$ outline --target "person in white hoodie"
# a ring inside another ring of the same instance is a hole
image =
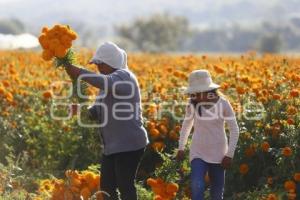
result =
[[[97,50],[90,63],[97,65],[98,69],[102,74],[94,73],[70,64],[66,68],[67,73],[73,78],[77,78],[81,75],[84,75],[83,80],[95,87],[100,89],[99,97],[102,97],[96,102],[102,105],[96,104],[90,108],[91,116],[99,121],[100,127],[100,133],[104,148],[101,164],[101,190],[107,193],[103,199],[115,200],[120,198],[117,191],[118,188],[122,200],[137,200],[135,181],[136,173],[142,156],[145,150],[146,145],[149,143],[146,130],[143,125],[141,106],[141,97],[137,79],[133,73],[128,69],[127,62],[127,55],[125,51],[112,42],[104,42]]]
[[[205,176],[207,171],[210,179],[210,194],[212,200],[222,200],[225,182],[225,169],[228,169],[232,162],[239,135],[239,130],[234,111],[229,101],[217,91],[220,85],[213,83],[210,73],[206,70],[194,70],[189,77],[189,86],[185,92],[191,97],[186,108],[185,120],[184,119],[180,133],[179,148],[177,155],[177,159],[180,161],[184,159],[184,151],[190,131],[194,127],[189,159],[191,163],[191,180],[192,200],[204,200],[205,182]],[[227,122],[230,132],[229,146],[225,131],[224,122]]]

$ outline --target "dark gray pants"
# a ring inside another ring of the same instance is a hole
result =
[[[107,192],[111,197],[104,197],[105,200],[118,200],[119,198],[117,191],[117,188],[121,195],[121,200],[137,200],[137,194],[135,186],[135,182],[136,174],[141,158],[146,148],[144,148],[134,151],[118,153],[107,156],[103,155],[101,166],[101,190]]]

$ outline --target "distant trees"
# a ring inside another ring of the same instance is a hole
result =
[[[24,32],[25,31],[25,27],[22,22],[16,19],[4,19],[0,20],[0,33],[5,34],[19,34]]]
[[[165,14],[158,14],[145,18],[139,18],[126,25],[118,26],[115,28],[117,34],[120,38],[117,42],[126,49],[149,52],[163,52],[167,51],[188,52],[242,52],[250,50],[256,50],[263,53],[265,52],[276,53],[282,51],[300,51],[300,19],[296,18],[291,19],[291,23],[281,24],[280,25],[269,22],[263,22],[260,26],[246,27],[246,28],[236,24],[230,27],[219,27],[203,29],[191,28],[186,18],[178,16],[174,16]]]
[[[167,14],[158,14],[145,18],[141,18],[137,19],[130,24],[126,25],[118,26],[116,29],[117,33],[121,38],[125,39],[127,44],[130,43],[137,50],[144,51],[157,52],[172,51],[176,51],[180,50],[184,40],[189,39],[189,25],[187,19],[183,17],[177,16],[171,16]]]
[[[80,21],[67,20],[60,22],[66,24],[70,24],[78,33],[80,37],[76,42],[77,45],[92,48],[96,48],[99,44],[105,40],[112,40],[128,50],[132,51],[155,52],[244,52],[250,50],[255,50],[263,53],[266,52],[276,53],[282,51],[300,51],[300,17],[295,16],[284,23],[280,24],[269,21],[261,23],[260,25],[244,27],[238,24],[230,26],[208,27],[204,29],[200,29],[189,24],[188,20],[184,17],[167,14],[154,14],[154,15],[142,18],[135,19],[127,24],[119,25],[114,27],[98,24],[91,24]],[[26,31],[25,25],[20,21],[16,19],[0,19],[0,33],[5,34],[19,34]]]
[[[275,53],[279,53],[282,47],[282,41],[279,35],[277,34],[270,34],[262,37],[259,44],[259,50],[262,52]]]
[[[273,29],[267,26],[267,31],[265,27],[258,29],[245,30],[236,25],[235,27],[224,29],[209,29],[200,31],[196,30],[193,35],[188,41],[186,48],[192,51],[215,52],[215,51],[230,52],[241,52],[251,50],[256,50],[263,53],[267,52],[272,53],[277,53],[281,51],[284,46],[284,42],[287,42],[289,38],[281,39],[282,32],[276,29],[272,30]],[[297,44],[296,38],[295,39],[294,43]],[[300,40],[300,35],[298,37]],[[300,46],[298,44],[298,49]],[[297,48],[297,45],[294,46]]]

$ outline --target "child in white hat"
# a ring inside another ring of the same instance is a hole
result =
[[[231,164],[233,158],[239,135],[239,130],[234,111],[229,101],[217,91],[220,86],[212,82],[210,73],[206,70],[194,70],[189,77],[189,85],[185,93],[190,94],[190,99],[186,109],[185,119],[184,119],[180,133],[179,148],[177,155],[178,160],[184,160],[184,149],[192,127],[194,127],[193,135],[190,150],[191,174],[191,180],[192,200],[204,200],[205,182],[205,176],[207,171],[210,179],[210,194],[212,200],[219,200],[223,199],[224,186],[225,182],[225,171]],[[224,122],[227,122],[230,132],[229,146],[225,131]]]

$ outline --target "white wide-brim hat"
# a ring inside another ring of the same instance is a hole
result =
[[[191,94],[201,92],[205,92],[210,91],[216,89],[220,87],[221,86],[213,82],[211,76],[209,72],[210,71],[205,70],[201,69],[203,70],[196,70],[192,72],[191,73],[189,76],[189,81],[188,79],[189,84],[185,91],[183,92],[186,94]]]
[[[106,42],[99,46],[89,63],[92,64],[97,64],[104,63],[116,69],[127,69],[127,55],[125,51],[112,42]]]

